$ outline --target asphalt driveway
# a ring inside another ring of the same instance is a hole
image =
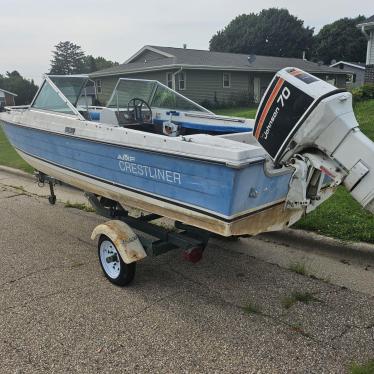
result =
[[[131,287],[119,288],[110,284],[102,274],[97,258],[96,244],[89,239],[94,226],[104,220],[95,214],[66,208],[61,204],[51,207],[46,199],[30,195],[21,190],[1,185],[0,191],[0,373],[158,373],[340,373],[345,372],[353,361],[363,362],[374,357],[374,300],[373,296],[296,273],[258,258],[254,253],[263,247],[275,244],[253,240],[246,250],[237,250],[237,244],[215,239],[211,241],[200,264],[193,264],[183,261],[179,252],[171,252],[156,258],[147,258],[138,264],[136,278]],[[300,301],[294,300],[296,293],[309,296]]]

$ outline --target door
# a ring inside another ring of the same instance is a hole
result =
[[[254,101],[255,103],[259,103],[261,98],[261,81],[259,77],[254,77],[253,85],[254,85],[253,89],[254,97]]]

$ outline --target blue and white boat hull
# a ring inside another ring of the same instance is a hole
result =
[[[4,130],[9,140],[22,157],[36,169],[83,190],[107,197],[123,204],[165,216],[227,236],[232,235],[255,234],[265,231],[277,230],[298,219],[302,215],[302,210],[292,211],[284,209],[284,205],[292,170],[268,176],[265,166],[265,157],[255,157],[242,165],[230,166],[223,162],[143,149],[80,137],[78,131],[73,134],[65,133],[27,126],[4,120]]]

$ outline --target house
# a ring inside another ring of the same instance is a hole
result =
[[[373,15],[357,26],[361,29],[362,32],[366,37],[368,41],[367,44],[366,65],[365,76],[365,83],[374,83],[374,15]]]
[[[192,49],[155,46],[146,45],[121,65],[91,73],[90,77],[95,80],[97,89],[98,99],[102,104],[106,103],[119,77],[139,78],[157,80],[181,93],[192,100],[205,105],[214,104],[218,105],[226,104],[235,105],[246,104],[259,101],[275,73],[281,69],[290,66],[302,69],[334,84],[338,87],[346,87],[346,72],[340,69],[332,68],[302,59],[241,54],[216,52]]]
[[[96,91],[95,86],[92,82],[92,86],[91,83],[90,85],[91,81],[84,89],[79,98],[77,104],[83,106],[83,107],[86,106],[95,105],[96,103],[95,96],[96,98]]]
[[[6,90],[0,88],[0,106],[14,106],[15,104],[15,97],[17,97],[17,94],[15,94]]]
[[[365,63],[357,62],[338,61],[330,65],[330,67],[338,68],[344,71],[346,71],[347,75],[346,77],[347,77],[346,83],[349,88],[362,86],[364,84],[365,72]]]

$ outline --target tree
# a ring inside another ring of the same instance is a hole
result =
[[[85,55],[81,47],[69,41],[60,42],[55,46],[56,50],[52,52],[54,57],[51,61],[51,65],[50,74],[66,75],[73,74],[89,73],[118,65],[118,62],[113,62],[102,57],[94,57],[91,55]]]
[[[59,74],[64,75],[80,73],[84,70],[84,59],[85,55],[80,46],[68,41],[58,43],[55,47],[55,51],[53,51],[53,57],[51,61],[51,67],[50,74]]]
[[[16,105],[25,105],[30,104],[32,100],[36,93],[38,86],[35,85],[33,80],[29,80],[24,78],[20,75],[18,71],[14,71],[10,72],[6,72],[6,75],[4,76],[0,74],[0,87],[18,95],[15,99]]]
[[[364,62],[366,57],[366,48],[367,42],[365,37],[356,26],[366,19],[362,15],[355,18],[343,18],[324,26],[314,38],[313,59],[322,61],[326,64],[330,64],[332,60],[340,61],[341,60],[353,62]]]
[[[262,10],[259,14],[252,13],[240,15],[234,19],[222,30],[217,32],[210,41],[210,50],[213,51],[254,54],[273,56],[290,57],[297,57],[302,58],[302,51],[308,51],[312,45],[314,28],[304,27],[304,22],[296,17],[290,14],[287,9],[270,8]]]
[[[88,55],[84,57],[84,71],[85,73],[89,73],[119,65],[118,62],[114,62],[109,60],[107,60],[103,57],[100,56],[95,58],[91,55]]]

